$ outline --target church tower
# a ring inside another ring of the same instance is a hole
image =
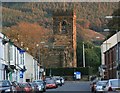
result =
[[[53,43],[54,47],[64,47],[64,52],[63,50],[64,54],[63,52],[64,55],[63,60],[63,67],[76,67],[77,65],[76,58],[77,60],[76,55],[76,11],[72,9],[62,9],[60,10],[61,9],[54,11],[53,14],[53,29],[54,41]]]

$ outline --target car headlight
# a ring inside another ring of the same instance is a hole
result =
[[[41,86],[37,87],[40,89],[38,90],[41,90]]]
[[[5,92],[10,92],[10,89],[6,89]]]
[[[41,84],[41,87],[44,88],[44,86],[45,85]]]

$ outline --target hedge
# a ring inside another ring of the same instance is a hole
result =
[[[85,67],[81,67],[77,68],[47,68],[46,71],[46,76],[50,76],[50,72],[52,76],[73,76],[74,72],[76,71],[81,72],[82,75],[89,75],[93,74],[93,68],[87,67],[83,68]]]

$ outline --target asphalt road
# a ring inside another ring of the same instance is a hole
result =
[[[90,82],[86,81],[65,81],[65,84],[62,86],[57,87],[59,88],[53,89],[49,89],[45,92],[48,93],[64,93],[62,92],[68,93],[66,92],[71,93],[91,93],[90,90]]]

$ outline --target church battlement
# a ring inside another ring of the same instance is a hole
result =
[[[53,17],[56,16],[73,16],[75,11],[73,10],[75,9],[57,9],[53,11]]]

